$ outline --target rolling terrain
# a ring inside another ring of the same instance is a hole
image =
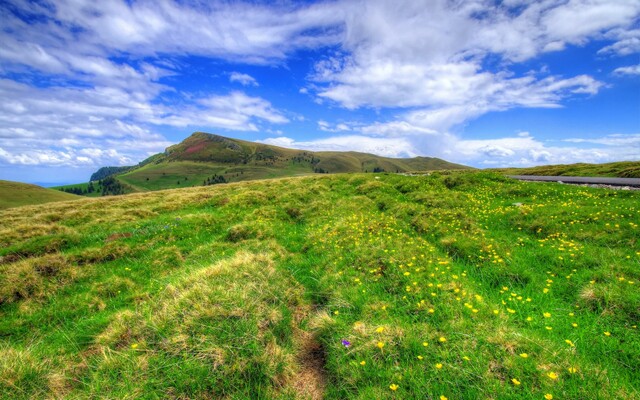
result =
[[[317,175],[142,193],[0,210],[0,398],[125,398],[424,399],[597,399],[606,398],[637,399],[640,393],[640,309],[640,193],[545,183],[521,182],[488,172],[435,173],[419,176],[377,173]]]
[[[134,167],[104,168],[94,174],[94,178],[104,178],[113,170],[115,179],[122,184],[124,193],[139,192],[222,183],[305,175],[317,173],[381,172],[402,172],[415,171],[468,169],[469,167],[447,162],[438,158],[420,157],[405,159],[386,158],[370,154],[354,152],[316,152],[290,149],[264,144],[239,140],[201,132],[196,132],[180,143],[167,148],[165,152],[153,156]]]
[[[552,176],[573,176],[596,177],[640,178],[640,161],[625,161],[619,162],[600,164],[594,164],[582,163],[563,165],[549,165],[526,168],[510,168],[490,169],[493,171],[505,173],[507,175],[529,175]]]
[[[25,205],[38,204],[60,201],[79,199],[80,197],[72,194],[62,193],[56,190],[44,188],[36,185],[9,181],[0,180],[0,209],[4,209],[12,207],[17,207]]]

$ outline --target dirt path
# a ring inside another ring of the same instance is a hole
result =
[[[296,339],[299,343],[300,351],[298,355],[298,362],[300,366],[300,370],[293,383],[299,399],[322,400],[326,385],[326,375],[324,367],[326,361],[324,350],[319,342],[314,338],[313,334],[299,329]]]

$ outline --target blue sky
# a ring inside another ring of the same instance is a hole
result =
[[[565,163],[640,160],[640,1],[634,0],[377,1],[373,0],[244,2],[72,0],[38,1],[11,0],[0,3],[0,179],[49,184],[86,181],[93,171],[106,165],[132,165],[197,131],[290,147],[314,150],[354,150],[394,157],[433,156],[477,167],[520,166]]]

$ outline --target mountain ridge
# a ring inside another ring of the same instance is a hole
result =
[[[193,133],[181,142],[167,147],[164,152],[153,155],[135,166],[125,167],[103,167],[91,176],[103,179],[112,175],[130,192],[156,190],[210,184],[322,173],[385,172],[404,172],[449,169],[470,169],[470,167],[431,157],[393,158],[358,152],[314,151],[288,148],[262,143],[230,138],[220,135],[197,131]]]

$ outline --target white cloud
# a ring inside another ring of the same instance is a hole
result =
[[[291,138],[286,137],[268,138],[258,142],[284,147],[315,151],[354,151],[380,155],[380,156],[397,158],[404,157],[413,157],[417,155],[413,146],[407,139],[372,138],[367,136],[353,135],[348,135],[344,136],[338,136],[306,141],[297,141]]]
[[[614,74],[619,75],[640,75],[640,64],[636,65],[629,66],[616,68],[613,72]]]
[[[135,54],[141,56],[155,56],[159,54],[191,54],[216,57],[237,61],[263,63],[282,59],[293,50],[337,43],[341,36],[339,26],[344,18],[341,5],[333,3],[299,6],[290,4],[266,5],[235,2],[231,3],[183,2],[142,0],[133,2],[118,1],[60,0],[45,7],[27,3],[13,5],[25,14],[36,13],[45,17],[31,23],[31,29],[27,29],[7,11],[7,24],[21,29],[12,31],[11,37],[16,37],[20,45],[39,43],[47,45],[30,52],[33,59],[28,62],[30,66],[53,72],[62,68],[48,57],[48,49],[64,49],[66,44],[76,44],[74,51],[86,55],[96,55],[114,51],[121,54]]]
[[[468,165],[501,167],[516,166],[529,166],[545,164],[564,164],[582,162],[600,163],[624,160],[640,160],[640,135],[635,134],[627,135],[611,135],[600,138],[572,140],[554,143],[540,141],[530,135],[517,134],[516,136],[493,139],[465,139],[450,135],[444,135],[447,151],[437,151],[444,146],[437,146],[434,153],[448,160]],[[567,145],[566,142],[572,142],[576,145]]]
[[[320,130],[328,132],[337,132],[350,131],[353,129],[349,124],[345,123],[338,123],[332,126],[332,124],[328,123],[329,122],[323,120],[319,120],[317,123]]]
[[[526,60],[546,51],[560,51],[570,44],[581,44],[592,38],[598,38],[615,29],[631,24],[640,12],[640,3],[625,0],[612,5],[607,1],[579,1],[511,2],[504,7],[494,6],[481,2],[454,3],[442,1],[421,2],[407,1],[368,1],[346,19],[346,37],[341,51],[317,63],[312,77],[318,85],[309,87],[321,99],[331,100],[348,109],[363,107],[420,109],[414,112],[423,122],[419,123],[407,117],[399,118],[424,128],[442,130],[489,112],[521,107],[559,107],[564,99],[582,94],[594,95],[604,84],[587,75],[568,77],[550,76],[540,79],[534,75],[516,76],[505,69],[489,72],[482,63],[487,55],[494,54],[508,63]]]
[[[613,54],[620,56],[624,56],[637,53],[640,53],[640,29],[629,30],[619,29],[615,29],[607,36],[618,41],[601,49],[597,52],[602,55]]]
[[[603,32],[609,29],[632,24],[640,11],[640,3],[634,0],[571,0],[566,3],[557,6],[542,15],[541,25],[545,27],[548,37],[558,39],[570,43],[581,44],[590,36]]]
[[[241,92],[236,91],[225,95],[214,95],[203,98],[197,99],[194,104],[182,107],[155,106],[154,111],[154,116],[147,120],[152,123],[158,125],[168,125],[177,127],[202,126],[234,130],[257,131],[256,121],[260,120],[276,124],[282,124],[290,121],[278,111],[274,109],[270,103],[262,98],[249,96]]]
[[[640,134],[612,134],[603,137],[595,138],[571,138],[565,139],[562,141],[573,143],[584,143],[597,144],[606,146],[621,147],[627,147],[634,148],[638,151],[640,151]]]
[[[230,82],[237,82],[244,86],[259,86],[258,82],[251,76],[247,74],[236,72],[232,72],[229,77]]]
[[[171,144],[162,136],[153,132],[148,126],[154,125],[211,127],[238,130],[258,130],[258,121],[277,124],[287,123],[288,119],[272,107],[270,103],[258,97],[251,97],[241,92],[232,92],[226,95],[210,96],[198,99],[192,104],[170,107],[151,103],[152,99],[138,93],[131,93],[119,88],[104,88],[82,89],[57,87],[39,88],[5,79],[0,81],[0,98],[12,100],[0,103],[0,144],[5,154],[0,160],[10,164],[35,165],[88,164],[87,159],[80,157],[89,156],[96,166],[127,163],[144,158],[150,153],[159,152]]]

